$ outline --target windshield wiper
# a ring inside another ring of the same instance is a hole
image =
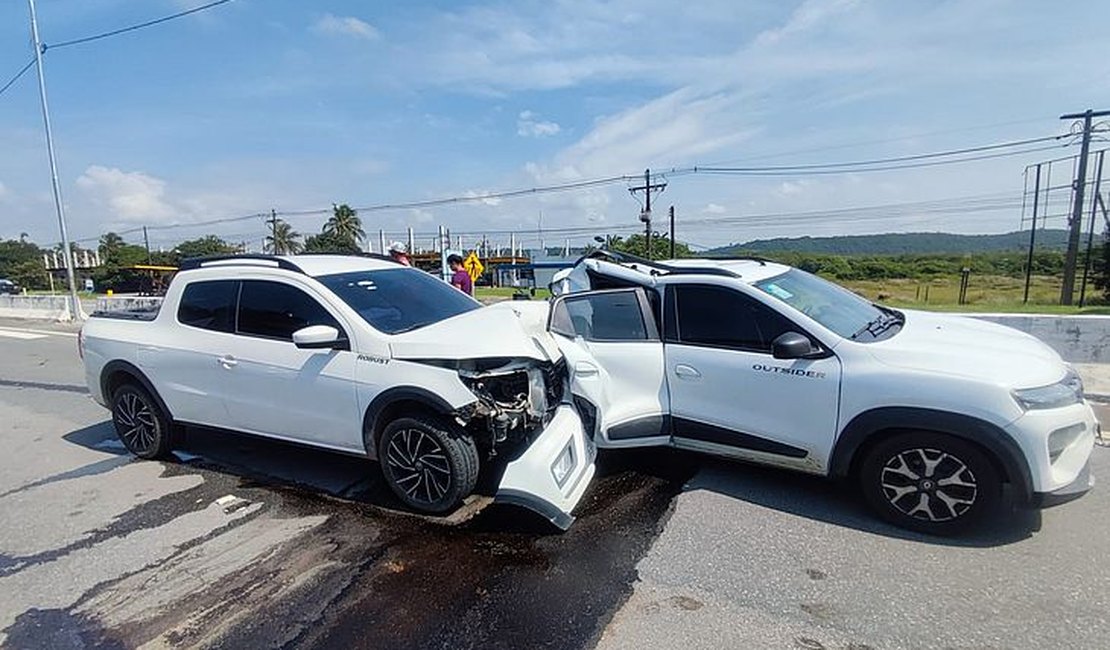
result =
[[[854,340],[865,333],[869,333],[874,337],[893,326],[902,324],[902,319],[898,316],[896,312],[889,312],[883,311],[878,315],[849,337]]]

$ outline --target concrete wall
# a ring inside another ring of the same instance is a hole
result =
[[[1110,363],[1110,316],[1069,316],[1009,315],[991,314],[987,315],[967,314],[974,317],[1008,326],[1031,334],[1041,339],[1059,353],[1067,361],[1074,363]]]
[[[163,297],[142,296],[114,296],[110,297],[98,297],[96,301],[95,311],[120,311],[136,309],[145,309],[159,306],[162,303]]]
[[[0,300],[0,317],[60,321],[72,320],[68,296],[23,296],[1,295]]]

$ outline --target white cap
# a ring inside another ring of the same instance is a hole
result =
[[[407,250],[406,246],[402,243],[398,241],[394,241],[389,244],[387,251],[391,253],[398,253],[407,254]]]

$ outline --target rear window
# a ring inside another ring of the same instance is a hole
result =
[[[302,328],[315,325],[328,325],[343,333],[343,329],[333,316],[316,300],[298,288],[278,282],[254,280],[244,280],[242,286],[239,307],[238,333],[291,341],[294,332]]]
[[[181,299],[177,315],[178,321],[183,324],[204,329],[229,333],[234,331],[234,315],[239,286],[239,281],[231,280],[196,281],[187,285]]]

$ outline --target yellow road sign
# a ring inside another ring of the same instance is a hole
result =
[[[471,252],[467,258],[464,261],[463,265],[472,281],[476,281],[480,277],[484,270],[484,265],[483,265],[475,252]]]

